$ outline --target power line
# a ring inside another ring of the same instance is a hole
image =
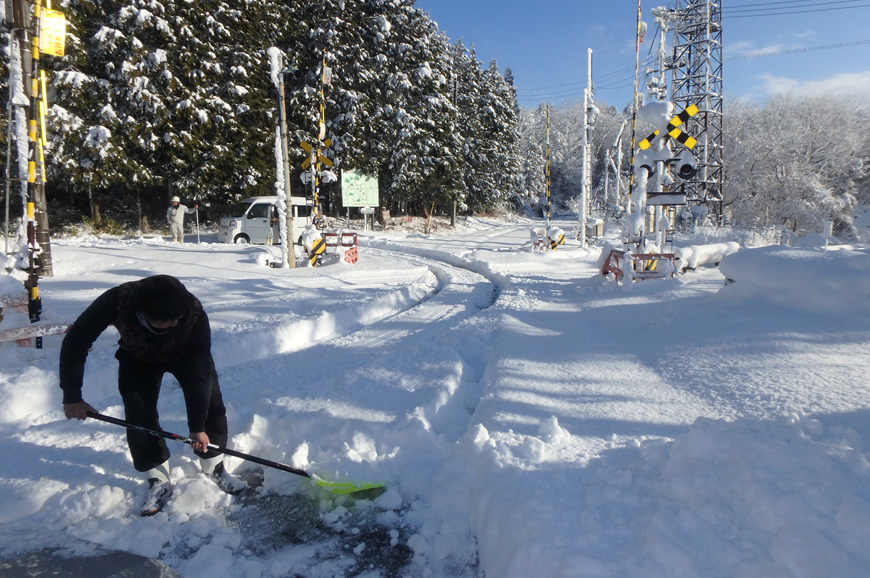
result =
[[[550,86],[534,88],[518,89],[517,93],[538,92],[570,87],[581,87],[585,88],[586,81],[582,79],[582,81]],[[633,67],[629,68],[621,69],[608,73],[596,78],[600,81],[605,80],[609,80],[615,77],[623,75],[633,71]]]
[[[521,89],[517,89],[517,93],[541,93],[556,89],[581,88],[580,92],[582,95],[582,88],[585,88],[586,80],[552,86],[529,88]],[[633,74],[634,66],[621,69],[595,77],[594,87],[597,87],[599,83],[604,83],[605,81],[616,82],[620,81],[629,74]],[[652,63],[654,59],[649,59],[642,64],[646,66]]]
[[[550,98],[566,98],[574,96],[579,96],[583,94],[583,90],[579,90],[564,91],[560,91],[548,93],[543,92],[535,95],[531,95],[520,97],[521,96],[516,97],[518,101],[538,100]]]
[[[806,4],[817,0],[780,0],[782,1],[766,2],[758,2],[750,4],[729,5],[728,9],[741,8],[755,8],[759,6],[768,6],[784,4]],[[822,4],[852,3],[863,0],[834,0],[829,2],[825,2]],[[798,5],[796,8],[800,8]]]
[[[762,53],[724,58],[723,61],[743,60],[764,57],[800,53],[812,51],[816,51],[854,46],[866,44],[870,44],[870,40],[863,40],[859,41],[856,41],[830,45],[793,49],[782,51],[767,53]]]
[[[817,0],[781,0],[772,2],[733,5],[723,10],[723,18],[743,18],[787,15],[870,7],[870,3],[865,0],[834,0],[821,2]],[[519,101],[539,100],[543,98],[581,96],[585,87],[584,80],[571,83],[537,88],[517,89]],[[859,41],[765,53],[753,54],[724,58],[723,61],[744,60],[772,56],[792,54],[870,44],[870,40]],[[626,88],[627,75],[634,70],[631,66],[596,77],[594,87],[598,91],[610,91]],[[647,67],[654,60],[649,56],[642,65]],[[855,4],[859,2],[863,3],[850,6],[836,6],[842,4]]]
[[[723,10],[723,19],[728,18],[755,18],[771,16],[778,16],[798,14],[803,14],[819,12],[826,12],[859,8],[863,8],[870,7],[870,3],[853,6],[848,6],[824,8],[820,8],[808,10],[796,10],[783,12],[754,13],[750,10],[742,10],[738,11],[730,10]],[[780,10],[780,8],[761,9],[764,10]],[[825,5],[834,4],[834,2],[823,4],[816,5]]]

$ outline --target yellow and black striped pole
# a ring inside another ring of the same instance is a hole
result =
[[[28,126],[29,147],[28,152],[28,180],[26,209],[27,215],[27,238],[29,258],[28,267],[28,278],[25,284],[28,291],[28,312],[31,323],[39,322],[43,310],[38,285],[39,273],[37,267],[36,256],[39,249],[36,238],[36,205],[37,189],[44,184],[44,166],[42,162],[42,154],[37,128],[41,110],[40,95],[40,40],[41,0],[37,0],[33,5],[33,11],[31,19],[31,40],[32,54],[31,65],[30,110]],[[36,337],[36,347],[42,349],[42,337]]]
[[[39,67],[40,61],[39,38],[41,11],[41,3],[36,1],[33,5],[32,26],[32,56],[30,102],[30,116],[28,126],[29,148],[28,173],[28,184],[35,184],[37,177],[38,146],[37,125],[40,110],[39,101],[40,86],[39,79]],[[29,197],[31,192],[29,185],[28,189]]]
[[[321,255],[325,252],[326,248],[326,242],[325,238],[321,237],[312,246],[311,252],[309,256],[310,264],[313,268],[317,266],[321,259]]]

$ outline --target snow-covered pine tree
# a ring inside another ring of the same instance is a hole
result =
[[[535,109],[521,108],[518,130],[520,140],[519,144],[521,159],[521,171],[522,187],[519,199],[515,200],[515,204],[530,215],[541,215],[542,201],[546,194],[545,170],[546,160],[545,142],[546,144],[544,104]]]
[[[448,39],[441,35],[426,14],[414,8],[411,0],[394,1],[395,9],[390,11],[386,22],[382,23],[377,45],[371,56],[382,65],[370,92],[372,109],[371,122],[363,129],[362,138],[377,161],[382,197],[385,201],[418,204],[428,209],[432,202],[444,202],[441,175],[447,175],[456,155],[453,124],[455,119],[449,93],[450,70],[445,60]]]
[[[479,140],[485,159],[477,173],[478,181],[474,188],[478,194],[472,209],[476,211],[484,210],[500,204],[519,192],[521,168],[518,141],[518,120],[515,114],[516,101],[515,92],[502,75],[494,59],[482,76],[483,82],[479,105],[481,128]]]
[[[483,71],[473,48],[469,49],[459,40],[451,47],[452,61],[459,88],[455,97],[455,105],[457,109],[457,127],[461,148],[462,163],[460,163],[462,179],[466,193],[464,200],[465,208],[472,207],[479,209],[483,204],[486,194],[481,192],[491,188],[486,183],[485,175],[486,171],[487,153],[484,115],[494,122],[494,112],[480,109],[485,106],[484,95],[485,91]]]
[[[65,11],[70,28],[66,58],[55,66],[53,77],[52,136],[49,151],[52,171],[49,183],[74,195],[90,189],[97,193],[112,191],[112,200],[129,203],[143,191],[152,205],[163,206],[169,194],[226,203],[234,196],[268,192],[274,177],[270,172],[273,98],[262,60],[267,37],[274,36],[279,24],[270,24],[276,15],[270,2],[232,3],[218,1],[185,3],[151,1],[71,0]]]
[[[201,1],[190,3],[180,3],[178,61],[170,60],[179,77],[178,81],[187,88],[187,98],[176,105],[172,115],[173,129],[166,137],[176,145],[168,150],[173,156],[166,160],[176,167],[175,176],[177,189],[190,195],[219,202],[253,194],[270,194],[275,177],[272,154],[276,104],[276,94],[270,79],[266,50],[272,41],[294,28],[285,22],[289,12],[282,2]]]

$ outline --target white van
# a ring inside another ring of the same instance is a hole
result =
[[[280,244],[280,231],[279,226],[280,220],[285,218],[283,214],[279,214],[277,206],[278,196],[258,196],[244,199],[231,208],[228,216],[221,217],[218,235],[219,242],[230,243],[240,243],[265,244],[271,235],[273,244]],[[294,235],[298,238],[306,225],[311,224],[314,210],[313,201],[309,200],[304,197],[291,197],[292,202]]]

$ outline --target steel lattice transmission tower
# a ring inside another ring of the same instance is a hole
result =
[[[722,216],[724,175],[723,158],[723,112],[722,19],[721,0],[676,0],[676,7],[671,16],[673,34],[672,99],[677,110],[684,110],[694,103],[701,111],[688,121],[685,130],[698,140],[693,152],[698,162],[698,173],[684,183],[688,203],[706,205],[713,221],[720,225]]]

